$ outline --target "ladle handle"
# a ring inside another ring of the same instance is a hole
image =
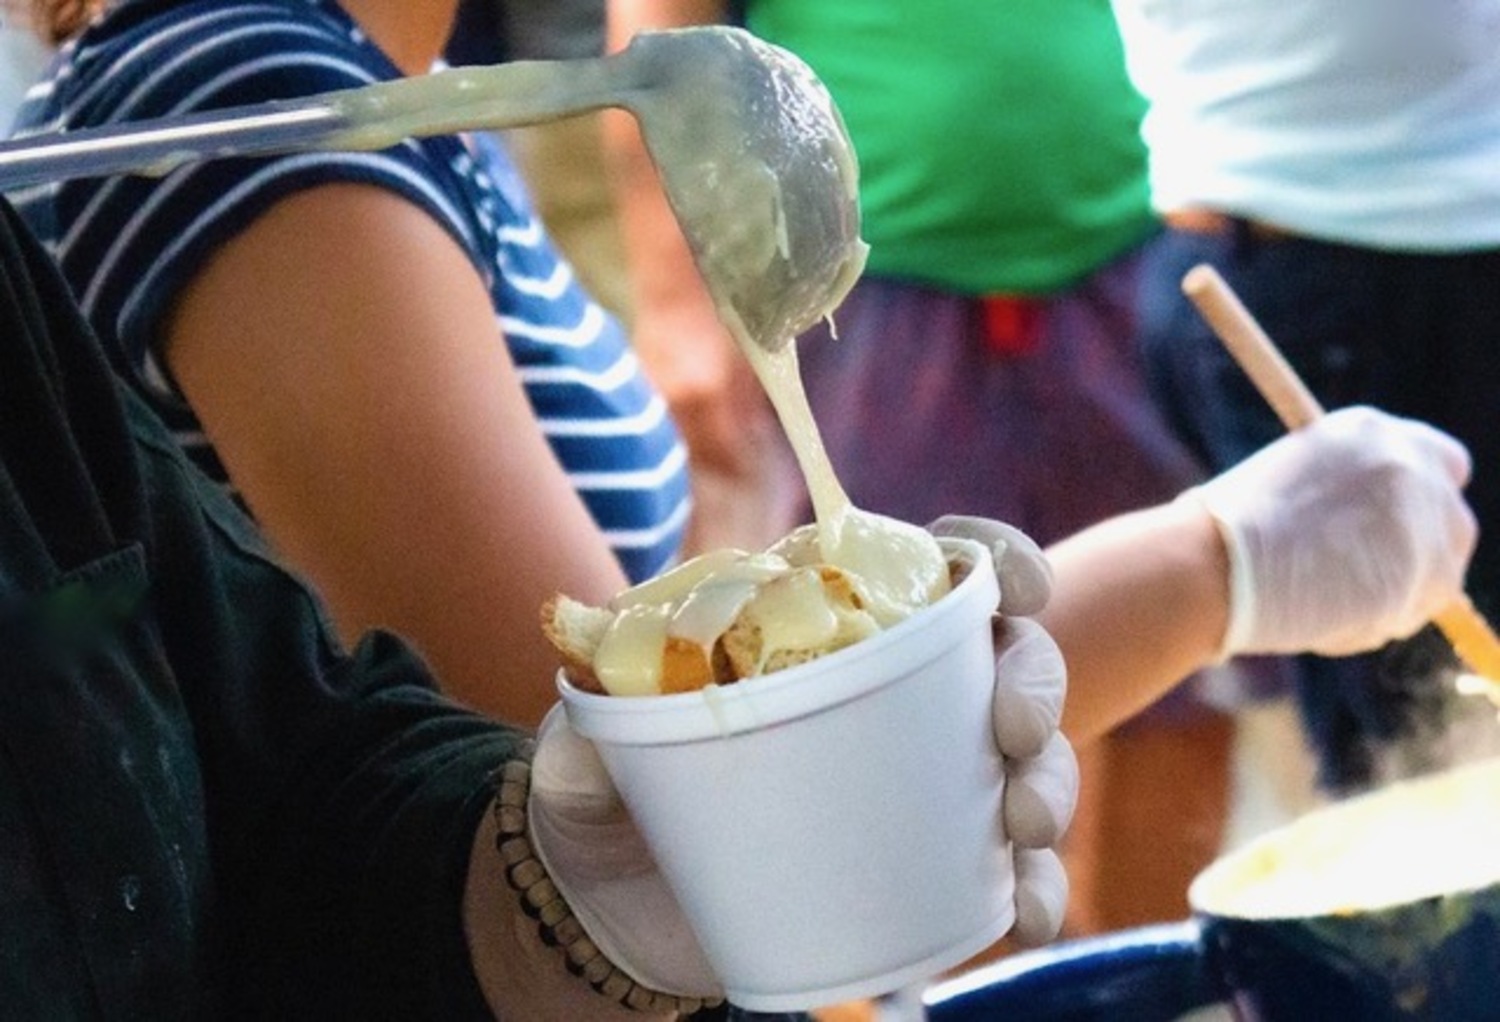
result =
[[[1295,430],[1314,422],[1325,410],[1223,278],[1213,267],[1203,263],[1190,269],[1183,279],[1181,288],[1289,430]],[[1432,620],[1472,672],[1492,682],[1491,698],[1500,703],[1500,639],[1466,595],[1462,594]]]
[[[488,67],[466,67],[311,96],[69,131],[24,136],[0,144],[0,192],[69,179],[128,173],[162,175],[186,163],[219,158],[316,150],[373,150],[389,147],[406,138],[533,124],[588,112],[606,106],[628,106],[613,73],[620,56],[566,61],[520,61]]]
[[[270,102],[250,108],[240,108],[23,137],[0,144],[0,192],[49,182],[126,173],[163,174],[184,163],[220,157],[292,151],[313,146],[321,139],[347,127],[347,119],[321,96],[302,102]]]

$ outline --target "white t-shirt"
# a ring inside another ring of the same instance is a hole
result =
[[[1132,78],[1152,104],[1142,129],[1149,149],[1153,202],[1158,210],[1203,206],[1277,224],[1306,235],[1374,247],[1419,251],[1453,251],[1500,247],[1500,0],[1114,0]]]

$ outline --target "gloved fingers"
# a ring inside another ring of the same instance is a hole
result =
[[[1076,805],[1079,786],[1079,770],[1075,753],[1066,737],[1057,731],[1041,754],[1033,759],[1008,762],[1002,815],[1008,837],[1018,848],[1041,849],[1053,846],[1060,841],[1071,821]]]
[[[1380,412],[1368,406],[1353,406],[1330,413],[1327,418],[1349,431],[1358,443],[1367,445],[1372,435],[1383,436],[1389,444],[1404,443],[1419,462],[1437,464],[1454,484],[1465,486],[1472,476],[1472,456],[1464,444],[1446,432],[1419,420],[1399,417]]]
[[[541,799],[580,823],[589,821],[612,822],[624,811],[620,797],[593,744],[575,731],[569,723],[563,706],[559,702],[550,709],[540,726],[532,767],[532,797]]]
[[[928,525],[927,530],[934,536],[970,539],[985,545],[991,550],[1001,591],[1000,610],[1007,615],[1030,616],[1042,610],[1050,597],[1053,578],[1051,566],[1041,548],[1022,531],[1004,523],[981,517],[947,514]]]
[[[1468,567],[1477,546],[1479,527],[1476,514],[1467,503],[1462,502],[1448,508],[1445,516],[1446,530],[1449,542],[1442,552],[1442,562],[1437,571],[1436,599],[1443,600],[1442,592],[1446,590],[1448,594],[1444,604],[1458,597],[1462,592]],[[1433,612],[1441,607],[1435,606]]]
[[[1010,936],[1021,946],[1034,947],[1054,940],[1061,931],[1069,892],[1069,882],[1063,865],[1057,854],[1049,849],[1016,849],[1013,856],[1016,884],[1015,892],[1016,920]]]
[[[1405,606],[1393,612],[1387,630],[1391,639],[1403,639],[1418,631],[1435,616],[1463,598],[1463,589],[1468,566],[1475,550],[1479,532],[1477,520],[1471,508],[1463,501],[1451,501],[1431,510],[1430,517],[1437,525],[1430,531],[1430,541],[1424,537],[1422,549],[1413,551],[1414,567],[1388,584],[1392,591],[1409,593]],[[1369,645],[1368,636],[1351,636],[1349,652],[1358,652]]]
[[[1466,446],[1455,438],[1425,423],[1413,422],[1412,427],[1420,431],[1436,462],[1441,465],[1451,479],[1459,486],[1466,486],[1472,478],[1472,457]]]
[[[1058,729],[1066,693],[1066,668],[1061,651],[1049,633],[1038,623],[1026,618],[1001,617],[996,620],[996,683],[992,707],[994,731],[999,749],[1006,757],[1025,760],[1038,756]]]
[[[1309,652],[1347,656],[1414,633],[1436,612],[1459,595],[1476,534],[1473,513],[1463,498],[1462,485],[1472,468],[1469,453],[1459,441],[1422,422],[1394,417],[1367,407],[1343,408],[1277,441],[1192,491],[1219,527],[1229,559],[1229,618],[1221,654]],[[1349,536],[1358,536],[1358,547],[1350,547]]]

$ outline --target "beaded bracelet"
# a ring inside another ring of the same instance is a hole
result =
[[[527,805],[535,743],[529,740],[493,776],[495,795],[491,807],[497,829],[495,845],[504,867],[507,884],[518,893],[523,913],[538,922],[542,941],[562,952],[568,971],[585,979],[598,993],[635,1011],[688,1014],[720,1003],[720,999],[707,999],[662,993],[639,984],[606,957],[588,935],[549,876],[530,841]]]

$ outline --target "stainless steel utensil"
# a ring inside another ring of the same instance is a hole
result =
[[[618,54],[587,60],[517,62],[489,67],[469,67],[303,98],[182,116],[19,138],[0,145],[0,192],[65,179],[125,173],[164,175],[191,161],[323,149],[371,150],[389,147],[404,138],[535,124],[614,106],[633,113],[703,276],[722,314],[736,319],[751,340],[773,351],[833,310],[863,267],[865,247],[859,238],[856,164],[844,126],[825,88],[801,60],[738,29],[717,26],[640,34]]]

